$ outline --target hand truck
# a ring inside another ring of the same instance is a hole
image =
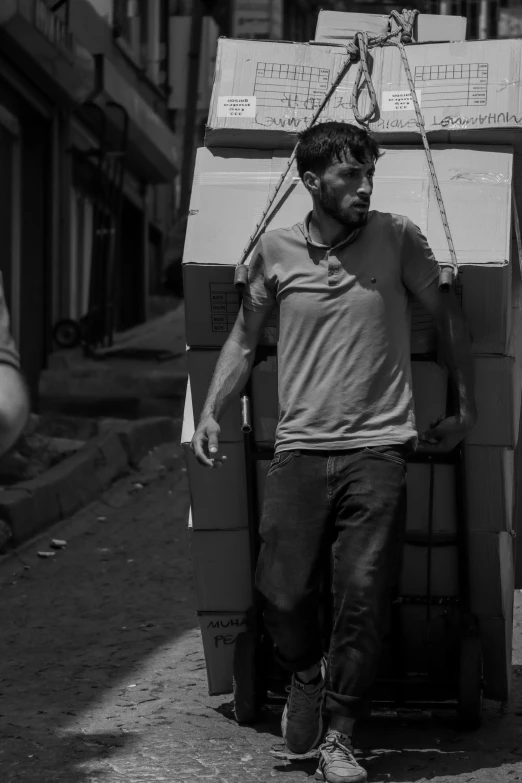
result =
[[[379,674],[366,699],[366,716],[373,707],[431,709],[456,709],[461,728],[476,729],[481,724],[483,692],[483,659],[477,623],[470,610],[466,520],[464,500],[463,455],[460,448],[449,454],[419,453],[408,460],[409,464],[426,464],[429,468],[429,499],[428,528],[425,534],[406,532],[405,543],[418,548],[426,556],[425,591],[423,595],[403,595],[396,591],[390,602],[391,631],[384,643]],[[272,642],[264,631],[261,612],[255,597],[255,589],[253,584],[254,605],[247,614],[247,630],[238,635],[235,645],[233,672],[233,695],[236,720],[241,724],[253,724],[258,718],[264,704],[279,703],[285,698],[290,675],[278,669],[274,659]],[[245,447],[251,563],[253,580],[259,549],[256,462],[273,458],[273,450],[256,448],[253,440],[249,381],[241,397],[242,430],[245,436]],[[454,535],[436,533],[433,528],[433,511],[435,468],[440,464],[452,466],[456,472],[457,502],[457,529]],[[457,547],[458,559],[458,596],[437,596],[433,591],[432,555],[436,548]],[[424,619],[420,626],[425,639],[414,671],[404,665],[408,658],[404,636],[405,608],[414,605],[424,610]],[[331,618],[329,570],[326,564],[323,585],[323,639],[327,648]],[[257,350],[255,364],[269,353],[275,354],[275,349],[263,348]]]

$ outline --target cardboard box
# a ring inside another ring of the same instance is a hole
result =
[[[446,412],[447,403],[448,375],[446,370],[434,362],[428,361],[415,360],[411,362],[413,396],[414,400],[416,425],[419,433],[426,431],[434,421]]]
[[[294,147],[297,132],[306,128],[345,61],[346,54],[339,46],[318,44],[223,39],[219,40],[214,83],[205,142],[207,146],[225,146],[259,148]],[[462,133],[466,140],[500,142],[503,131],[518,130],[522,117],[522,85],[517,75],[522,55],[522,40],[481,40],[411,45],[406,50],[427,132],[432,135],[432,141],[455,142]],[[373,48],[370,58],[370,68],[379,108],[368,126],[380,140],[387,139],[389,144],[418,142],[417,122],[401,57],[396,46]],[[355,121],[350,100],[359,64],[354,63],[324,109],[320,120]],[[371,106],[368,90],[363,87],[359,99],[359,111],[364,115]]]
[[[248,527],[248,508],[246,462],[243,442],[221,443],[220,452],[227,457],[224,467],[212,469],[200,465],[189,446],[194,433],[194,421],[192,407],[190,381],[188,381],[181,441],[184,448],[191,503],[191,524],[195,530],[228,530]]]
[[[453,597],[459,595],[459,571],[457,546],[449,545],[442,547],[434,547],[431,551],[431,595],[439,597]],[[427,572],[428,548],[406,544],[404,548],[402,570],[399,585],[399,591],[401,596],[424,596],[428,595]]]
[[[464,316],[472,337],[472,349],[475,354],[491,354],[514,355],[516,349],[514,336],[522,334],[522,298],[519,293],[520,287],[515,274],[520,263],[512,251],[510,263],[501,267],[465,265],[460,268],[459,281],[459,296]],[[416,297],[411,298],[411,354],[415,355],[431,353],[437,351],[437,334],[434,320]]]
[[[372,37],[383,35],[396,27],[395,22],[391,28],[389,15],[366,13],[354,13],[325,10],[320,10],[317,23],[314,40],[320,43],[344,43],[354,37],[357,32],[366,32]],[[413,42],[417,43],[466,40],[466,17],[444,15],[424,14],[418,14],[413,29]]]
[[[522,329],[522,312],[521,253],[518,244],[518,224],[517,211],[513,208],[511,222],[510,263],[504,267],[494,268],[471,265],[461,269],[459,279],[461,290],[461,301],[463,313],[471,333],[474,354],[498,354],[518,356],[522,353],[519,346]]]
[[[244,447],[243,443],[222,443],[219,451],[227,458],[223,467],[212,469],[201,466],[187,444],[184,448],[189,484],[189,489],[195,530],[215,530],[244,528],[248,526],[248,509],[246,468]]]
[[[470,604],[471,612],[478,616],[498,617],[505,618],[509,617],[510,609],[513,600],[514,584],[514,574],[513,537],[507,532],[499,533],[468,533],[468,546],[470,581]]]
[[[516,446],[518,435],[521,403],[520,372],[513,357],[489,356],[476,356],[474,364],[475,370],[475,393],[477,412],[477,422],[464,441],[468,444],[474,445],[503,446],[511,448]]]
[[[198,611],[237,612],[245,611],[252,606],[252,578],[250,556],[249,529],[233,530],[196,530],[189,528],[190,532],[194,582],[195,587]]]
[[[241,297],[233,284],[234,268],[278,178],[287,160],[286,151],[207,149],[198,150],[183,262],[187,343],[191,346],[222,346],[235,323]],[[469,295],[464,296],[464,308],[472,329],[480,338],[477,349],[486,352],[505,352],[508,328],[509,275],[505,270],[510,258],[510,243],[512,156],[508,148],[451,148],[439,145],[432,150],[460,264],[466,266],[462,276],[465,288],[469,277]],[[378,210],[407,214],[426,234],[438,260],[447,261],[448,252],[437,203],[431,187],[424,151],[420,148],[388,148],[378,164],[372,206]],[[297,170],[293,167],[281,192],[282,205],[267,230],[300,223],[311,208],[311,200],[302,183],[296,182]],[[424,353],[434,349],[435,333],[432,320],[418,302],[412,301],[412,353]],[[260,345],[277,343],[277,317],[275,313],[261,336]],[[476,273],[480,271],[480,280],[475,283]],[[488,298],[488,292],[495,292],[495,297]]]
[[[462,295],[461,299],[463,314],[471,333],[473,344],[473,349],[476,354],[507,354],[512,324],[512,264],[502,267],[494,268],[469,266],[462,270],[460,277],[462,288]]]
[[[206,665],[209,695],[213,696],[231,693],[233,689],[233,661],[236,637],[247,629],[246,613],[198,612],[198,616],[202,637]]]
[[[220,352],[216,350],[207,350],[189,349],[186,354],[191,390],[195,426],[199,423],[201,414]],[[221,428],[220,437],[220,442],[234,442],[239,441],[244,442],[244,437],[241,428],[241,416],[239,396],[236,396],[225,411],[219,423]]]
[[[247,149],[212,149],[200,148],[197,153],[183,261],[187,283],[192,265],[232,265],[236,264],[288,160],[288,152]],[[459,265],[502,267],[509,263],[511,248],[511,188],[513,160],[511,147],[452,147],[436,145],[432,152],[451,228]],[[444,262],[449,260],[449,252],[437,201],[432,187],[425,153],[421,147],[387,147],[377,165],[371,205],[374,210],[407,215],[425,234],[438,260]],[[278,210],[267,230],[291,226],[303,220],[312,207],[311,198],[297,175],[297,169],[292,167],[274,205]],[[207,284],[197,291],[197,303],[187,303],[187,311],[196,305],[199,319],[205,318],[212,291]]]
[[[274,447],[275,435],[278,419],[277,356],[269,356],[253,367],[250,378],[253,440],[256,445],[267,448]],[[187,357],[195,423],[199,420],[220,352],[216,350],[208,350],[188,349]],[[244,445],[244,435],[241,429],[241,417],[239,396],[237,397],[225,412],[219,424],[221,428],[220,443],[239,442]]]
[[[236,320],[240,305],[240,294],[233,284],[235,265],[192,263],[183,265],[186,340],[189,347],[221,347],[226,341]],[[259,345],[274,345],[277,340],[277,316],[270,319],[259,340]]]
[[[464,452],[467,527],[470,532],[509,532],[513,531],[514,477],[514,450],[502,447],[465,445]]]
[[[410,463],[407,470],[407,532],[422,535],[427,535],[429,528],[429,507],[431,472],[433,467],[433,492],[432,531],[435,536],[440,535],[448,536],[457,534],[458,524],[458,514],[456,498],[456,482],[455,467],[450,464],[437,464],[431,465],[419,463]]]

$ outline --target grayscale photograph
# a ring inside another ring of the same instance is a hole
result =
[[[421,0],[406,9],[390,0],[0,0],[0,624],[0,783],[522,783],[522,543],[517,531],[522,499],[522,0]]]

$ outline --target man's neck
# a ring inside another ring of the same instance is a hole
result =
[[[309,223],[309,233],[312,240],[317,243],[332,247],[346,240],[352,234],[354,229],[347,227],[330,216],[319,211],[314,206]]]

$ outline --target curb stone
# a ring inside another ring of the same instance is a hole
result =
[[[33,479],[21,482],[0,492],[0,520],[7,524],[11,532],[10,544],[18,545],[56,522],[68,517],[94,499],[117,479],[136,467],[142,458],[155,446],[174,440],[179,431],[179,422],[166,416],[135,421],[107,420],[100,422],[100,434],[89,442],[75,454]]]

